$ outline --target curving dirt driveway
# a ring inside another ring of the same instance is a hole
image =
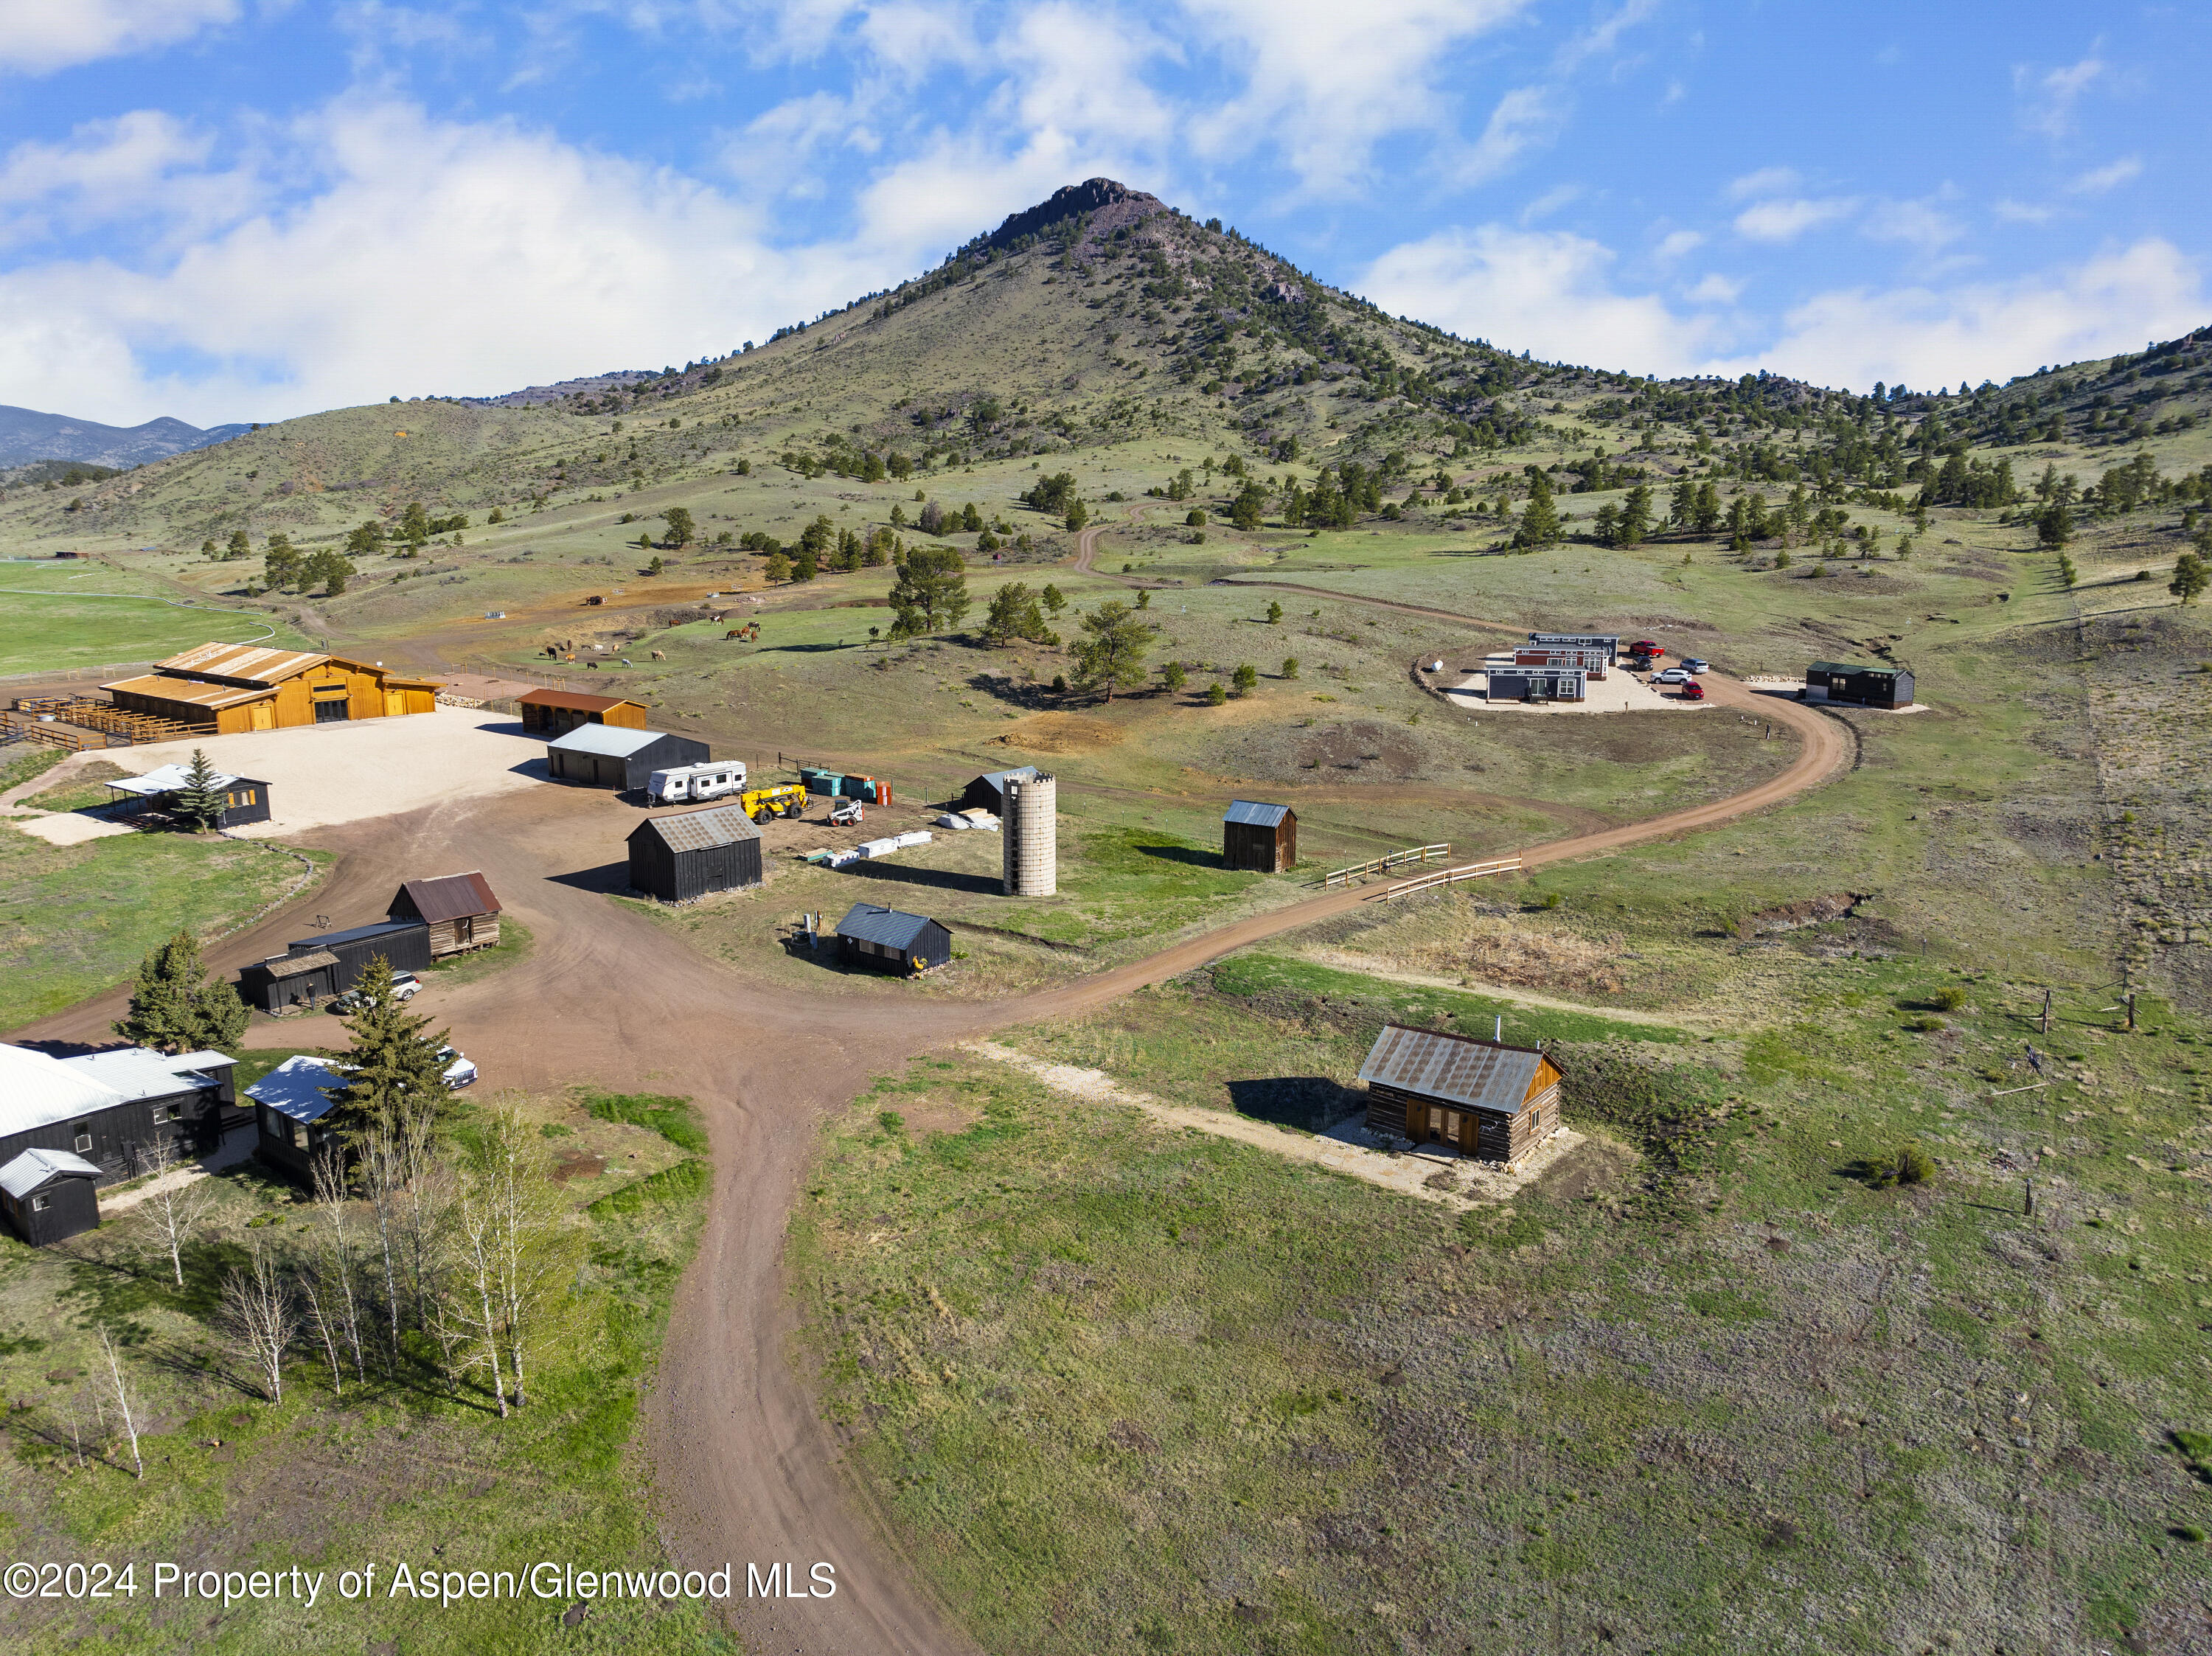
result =
[[[694,953],[638,909],[606,900],[627,881],[621,840],[637,815],[604,793],[550,786],[525,792],[457,801],[301,836],[340,854],[333,876],[297,905],[210,950],[210,965],[227,970],[281,950],[309,913],[377,914],[403,877],[478,868],[538,940],[529,958],[502,973],[421,1000],[496,1087],[557,1088],[579,1079],[693,1095],[713,1135],[714,1187],[699,1253],[680,1287],[647,1418],[665,1546],[685,1564],[834,1562],[840,1590],[832,1598],[740,1604],[732,1618],[750,1649],[832,1655],[973,1651],[973,1641],[929,1598],[920,1575],[843,1467],[837,1435],[819,1416],[805,1371],[797,1309],[781,1271],[785,1231],[823,1120],[908,1056],[1018,1024],[1084,1011],[1250,944],[1357,907],[1366,894],[1336,890],[1176,943],[1149,958],[1016,1000],[968,1004],[911,1001],[890,986],[881,997],[818,998],[752,982]],[[1794,797],[1832,775],[1849,754],[1840,725],[1819,713],[1708,675],[1709,695],[1725,703],[1758,707],[1803,737],[1801,754],[1784,773],[1739,795],[1645,822],[1531,846],[1523,860],[1538,865],[1701,828]],[[14,1037],[103,1040],[125,996],[119,989],[36,1024]],[[258,1025],[248,1042],[266,1048],[335,1043],[334,1022]]]

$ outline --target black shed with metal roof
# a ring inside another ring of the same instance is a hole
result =
[[[1039,773],[1036,766],[1025,766],[977,776],[969,783],[960,797],[958,804],[961,808],[982,808],[995,813],[1003,813],[1005,785],[1008,779],[1033,780]]]
[[[1297,818],[1294,810],[1284,804],[1239,800],[1234,802],[1224,816],[1224,862],[1228,869],[1270,873],[1283,872],[1294,866],[1297,860]]]
[[[1807,670],[1808,688],[1823,690],[1829,701],[1890,709],[1911,707],[1914,701],[1915,684],[1911,670],[1900,667],[1814,662]]]
[[[867,903],[858,903],[840,921],[836,929],[843,957],[850,961],[916,972],[947,963],[951,956],[951,934],[947,927],[933,919]]]
[[[757,886],[764,881],[760,832],[742,806],[734,804],[647,819],[633,829],[627,838],[632,888],[665,901],[689,901],[715,891]]]

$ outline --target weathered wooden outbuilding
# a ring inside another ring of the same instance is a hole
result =
[[[1273,874],[1288,870],[1297,863],[1297,816],[1288,805],[1239,800],[1233,802],[1224,817],[1224,860],[1227,869]]]
[[[211,1051],[171,1057],[135,1046],[60,1059],[26,1047],[0,1044],[0,1164],[33,1149],[75,1155],[93,1162],[102,1182],[137,1174],[157,1143],[166,1143],[179,1156],[203,1154],[221,1142],[222,1108],[235,1097],[231,1080],[236,1059]]]
[[[742,806],[734,804],[649,819],[638,824],[627,837],[632,888],[665,901],[686,901],[715,891],[758,886],[763,879],[760,831]]]
[[[160,813],[174,816],[177,794],[190,784],[191,767],[171,762],[138,777],[113,779],[104,784],[119,802],[128,800]],[[222,808],[212,824],[218,828],[229,828],[270,820],[272,812],[267,781],[216,773],[210,779],[212,787],[222,792]]]
[[[343,1072],[320,1058],[295,1054],[246,1090],[256,1105],[257,1158],[312,1187],[313,1159],[339,1144],[338,1136],[325,1121],[335,1104],[331,1095],[346,1084]]]
[[[236,990],[249,1006],[276,1016],[295,1010],[313,1010],[341,992],[335,985],[340,964],[337,955],[326,950],[313,950],[267,958],[241,969]]]
[[[0,1209],[18,1236],[34,1247],[46,1246],[97,1228],[100,1222],[96,1187],[100,1168],[70,1151],[27,1149],[0,1166]]]
[[[1009,778],[1028,780],[1036,779],[1039,773],[1035,766],[1026,766],[978,776],[969,781],[960,798],[959,804],[962,808],[981,808],[1001,815],[1005,808],[1005,785]]]
[[[626,792],[644,791],[653,771],[707,762],[712,755],[708,743],[689,737],[634,728],[585,723],[547,744],[549,774],[557,779]]]
[[[1385,1024],[1358,1073],[1370,1095],[1366,1122],[1369,1131],[1443,1147],[1488,1161],[1514,1163],[1559,1131],[1560,1071],[1542,1051],[1446,1032]]]
[[[540,688],[516,699],[526,732],[550,739],[588,723],[642,730],[647,726],[647,706],[626,698],[606,697],[568,691]]]
[[[855,904],[836,926],[842,954],[848,961],[889,969],[917,972],[948,963],[951,956],[951,932],[936,919],[868,903]]]
[[[498,943],[501,906],[482,872],[471,872],[404,882],[387,908],[387,920],[395,923],[419,921],[428,925],[429,953],[434,960]]]
[[[428,924],[421,920],[401,919],[381,922],[341,931],[322,932],[289,943],[288,953],[295,955],[329,953],[337,962],[333,980],[337,993],[343,994],[356,986],[374,959],[381,957],[395,970],[426,971],[432,963]]]
[[[1909,669],[1815,661],[1807,670],[1808,689],[1820,692],[1829,701],[1887,709],[1911,707],[1915,694],[1914,676]]]
[[[191,726],[212,725],[221,734],[434,712],[439,682],[347,658],[252,645],[210,643],[158,662],[151,674],[102,686],[119,709]]]

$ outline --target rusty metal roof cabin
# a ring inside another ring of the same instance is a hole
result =
[[[404,909],[411,909],[412,916],[434,925],[460,919],[501,913],[501,906],[481,872],[469,872],[404,882],[389,913],[396,918]]]
[[[1510,1046],[1462,1034],[1388,1024],[1382,1029],[1358,1072],[1358,1080],[1480,1109],[1517,1113],[1531,1095],[1540,1071],[1549,1061],[1540,1050]]]

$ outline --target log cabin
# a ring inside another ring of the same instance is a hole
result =
[[[1544,1052],[1452,1033],[1386,1023],[1361,1066],[1358,1078],[1367,1085],[1370,1101],[1366,1125],[1371,1131],[1510,1166],[1559,1131],[1561,1073]]]
[[[404,882],[387,908],[388,922],[422,921],[428,925],[428,948],[433,961],[499,943],[501,906],[481,872],[471,872]]]

